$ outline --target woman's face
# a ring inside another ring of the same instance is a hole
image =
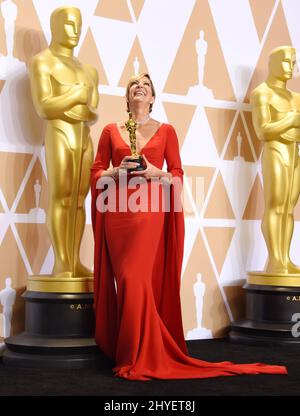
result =
[[[151,106],[149,105],[154,103],[154,97],[152,94],[152,90],[150,80],[146,77],[142,77],[142,78],[134,81],[129,90],[128,98],[130,107],[134,106],[135,103],[144,103],[146,107],[147,106],[149,107]]]

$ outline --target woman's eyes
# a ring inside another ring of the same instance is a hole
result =
[[[142,85],[144,85],[142,86],[146,85],[150,87],[150,83],[146,82],[145,81]],[[134,81],[132,85],[139,85],[139,84],[136,80],[135,83]]]

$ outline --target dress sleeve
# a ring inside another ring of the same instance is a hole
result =
[[[174,128],[170,125],[168,125],[166,137],[165,158],[167,165],[167,169],[173,176],[170,188],[170,211],[166,212],[165,221],[165,237],[167,235],[164,256],[164,275],[161,293],[161,315],[163,320],[169,331],[183,353],[187,354],[187,347],[184,339],[182,321],[180,295],[181,273],[184,244],[184,220],[181,196],[183,181],[183,171],[180,156],[178,139]]]
[[[112,155],[110,131],[109,126],[106,126],[103,130],[100,137],[98,145],[97,154],[91,169],[91,184],[92,192],[95,187],[98,180],[104,170],[108,169]]]
[[[182,168],[181,160],[180,156],[178,138],[175,129],[169,124],[168,128],[166,140],[165,154],[165,158],[167,163],[167,171],[172,174],[173,177],[177,176],[182,180],[184,172]]]
[[[106,126],[103,130],[101,135],[99,141],[96,157],[92,166],[91,171],[91,214],[93,230],[95,231],[97,211],[96,210],[96,202],[98,194],[101,190],[96,189],[97,182],[101,175],[104,170],[108,169],[110,162],[112,154],[111,145],[111,139],[109,126]]]

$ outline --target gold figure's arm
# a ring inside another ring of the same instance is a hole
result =
[[[90,104],[89,104],[92,109],[95,110],[97,109],[99,101],[99,94],[98,90],[99,78],[97,70],[93,67],[89,65],[85,64],[86,69],[88,70],[93,79],[95,84],[95,89],[94,87],[91,95]]]
[[[255,131],[259,139],[264,141],[279,140],[281,135],[287,131],[292,128],[299,127],[300,123],[300,116],[299,112],[293,111],[287,113],[287,116],[280,120],[275,122],[271,122],[271,116],[269,107],[271,98],[271,94],[266,91],[256,91],[254,90],[251,96],[252,112],[252,118]],[[285,141],[289,141],[294,142],[294,140],[284,139]]]
[[[29,64],[29,69],[31,89],[33,99],[36,110],[41,118],[52,119],[61,118],[62,113],[69,110],[74,106],[78,104],[86,104],[89,98],[88,89],[81,84],[72,86],[68,91],[58,96],[52,96],[51,76],[48,64],[43,57],[33,57]]]
[[[296,107],[298,110],[299,112],[300,110],[300,93],[294,92],[293,90],[293,96],[296,106]]]

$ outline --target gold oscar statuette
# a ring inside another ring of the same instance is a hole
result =
[[[146,165],[144,160],[142,156],[138,154],[136,147],[136,136],[137,122],[132,118],[132,114],[133,113],[129,112],[129,119],[125,122],[125,126],[129,134],[130,145],[131,153],[132,158],[127,160],[131,162],[139,163],[139,165],[134,168],[132,168],[128,169],[128,172],[135,171],[142,171],[146,169]]]
[[[49,203],[46,221],[54,252],[55,262],[52,275],[36,276],[31,276],[28,281],[28,290],[51,292],[88,292],[93,290],[93,274],[81,263],[79,254],[82,237],[85,226],[85,199],[89,190],[90,176],[90,169],[94,159],[92,142],[90,135],[90,125],[96,122],[97,118],[96,111],[99,99],[98,88],[98,75],[96,69],[89,65],[81,62],[73,55],[73,50],[78,44],[80,38],[82,23],[81,13],[78,8],[70,7],[62,7],[57,9],[52,13],[50,22],[52,37],[49,47],[33,57],[29,64],[29,72],[33,102],[38,115],[47,121],[47,125],[45,141],[45,149],[49,190]]]
[[[290,46],[283,46],[275,49],[271,52],[269,59],[269,72],[267,80],[254,89],[251,94],[252,114],[253,123],[257,136],[263,143],[262,166],[264,189],[264,213],[261,226],[268,252],[268,258],[264,272],[249,272],[248,277],[248,283],[259,285],[290,286],[300,286],[300,267],[292,263],[290,256],[290,249],[294,226],[294,209],[299,197],[300,189],[300,162],[298,153],[300,138],[300,95],[288,89],[286,85],[288,80],[292,78],[296,60],[296,50]]]

